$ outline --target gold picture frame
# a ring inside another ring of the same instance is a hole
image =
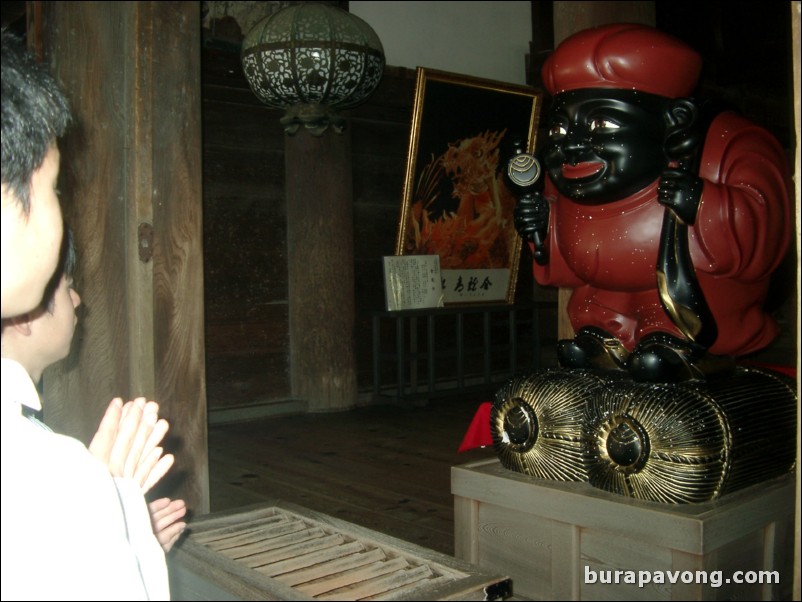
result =
[[[514,227],[512,211],[516,200],[504,181],[502,160],[510,153],[511,142],[515,137],[526,141],[527,152],[534,151],[543,95],[533,88],[418,67],[412,125],[395,255],[439,255],[445,305],[502,302],[513,303],[522,241]]]

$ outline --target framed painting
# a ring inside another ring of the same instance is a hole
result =
[[[516,199],[505,183],[503,163],[511,153],[511,142],[516,138],[526,142],[527,152],[534,150],[543,94],[533,88],[476,78],[418,67],[416,91],[399,229],[395,255],[439,255],[444,304],[451,305],[466,303],[513,302],[522,241],[514,228],[513,211]]]

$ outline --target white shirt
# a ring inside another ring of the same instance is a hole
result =
[[[130,479],[113,478],[103,464],[92,456],[83,444],[75,439],[47,431],[22,415],[22,404],[38,411],[41,406],[35,386],[22,366],[12,360],[3,358],[1,375],[2,463],[0,497],[2,508],[2,556],[0,590],[2,600],[169,600],[169,587],[164,554],[153,533],[146,502],[137,483]]]

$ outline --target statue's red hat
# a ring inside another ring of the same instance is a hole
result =
[[[572,90],[588,88],[630,89],[670,98],[690,96],[696,86],[701,68],[701,58],[697,52],[678,39],[654,28],[638,24],[612,24],[580,31],[563,41],[545,63],[542,70],[543,80],[548,91],[553,95]]]

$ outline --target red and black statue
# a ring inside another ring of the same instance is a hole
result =
[[[653,502],[694,503],[713,500],[767,479],[786,478],[794,462],[797,394],[789,379],[773,371],[736,364],[736,359],[765,347],[775,338],[779,327],[764,308],[772,274],[786,256],[791,234],[790,170],[785,154],[771,134],[738,115],[693,97],[701,69],[700,56],[684,43],[653,28],[631,24],[616,24],[582,31],[564,41],[543,65],[543,80],[554,101],[545,122],[548,132],[541,156],[545,179],[538,190],[539,161],[519,146],[507,165],[507,175],[520,196],[515,209],[515,227],[533,251],[535,279],[540,283],[573,289],[567,311],[576,336],[558,343],[559,367],[516,377],[497,392],[489,416],[495,450],[505,467],[545,480],[586,481],[595,488]]]
[[[541,74],[553,101],[547,120],[548,137],[541,156],[546,178],[541,192],[515,172],[527,157],[521,153],[509,162],[509,175],[520,191],[515,213],[516,229],[533,250],[535,279],[541,284],[573,289],[567,309],[576,337],[559,342],[558,354],[561,367],[627,370],[635,381],[668,382],[707,377],[732,367],[734,358],[766,347],[777,336],[777,324],[764,308],[771,275],[788,251],[792,222],[789,167],[783,149],[770,133],[735,113],[692,98],[701,69],[701,57],[686,44],[653,28],[635,24],[616,24],[582,31],[564,41],[546,61]]]

